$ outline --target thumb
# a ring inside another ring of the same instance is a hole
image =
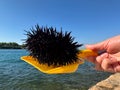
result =
[[[90,44],[84,46],[88,49],[94,50],[93,51],[106,50],[105,42],[101,42],[96,44]]]

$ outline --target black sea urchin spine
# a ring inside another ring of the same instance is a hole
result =
[[[71,33],[66,32],[63,34],[62,30],[59,32],[56,31],[56,28],[50,27],[51,28],[45,27],[40,27],[37,25],[36,24],[35,29],[33,28],[29,30],[31,31],[27,31],[26,47],[30,53],[30,55],[36,58],[37,58],[37,60],[41,63],[45,64],[58,66],[59,65],[65,65],[73,63],[78,59],[77,55],[79,52],[78,47],[79,47],[83,44],[79,44],[76,42],[74,42],[74,38],[70,35]]]

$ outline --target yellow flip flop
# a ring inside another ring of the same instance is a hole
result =
[[[51,74],[58,74],[71,73],[75,72],[78,68],[79,65],[84,63],[84,60],[81,59],[84,59],[89,56],[97,56],[98,54],[98,53],[91,50],[80,50],[80,53],[78,55],[79,60],[78,61],[71,64],[66,65],[62,66],[58,66],[56,67],[51,65],[51,66],[46,65],[48,64],[43,64],[39,63],[37,59],[32,57],[33,56],[24,56],[20,58],[29,64],[36,68],[40,71],[44,73]]]

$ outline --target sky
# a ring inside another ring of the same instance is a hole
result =
[[[108,38],[118,35],[120,35],[120,0],[0,0],[0,42],[17,42],[18,44],[22,44],[24,43],[23,39],[26,39],[25,33],[24,29],[28,31],[37,24],[41,26],[56,27],[58,31],[62,28],[63,31],[71,32],[71,34],[79,44],[92,44],[100,42]]]

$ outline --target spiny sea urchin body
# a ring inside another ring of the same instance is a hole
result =
[[[26,47],[30,53],[30,55],[37,59],[39,62],[45,64],[58,66],[59,65],[65,65],[70,64],[74,62],[78,59],[77,55],[79,51],[78,48],[83,44],[78,44],[77,42],[73,42],[74,40],[74,39],[71,35],[70,37],[70,33],[66,32],[63,34],[62,30],[59,32],[56,31],[56,28],[49,27],[51,28],[45,27],[40,27],[37,25],[36,24],[35,28],[36,29],[32,28],[31,31],[27,31]]]

